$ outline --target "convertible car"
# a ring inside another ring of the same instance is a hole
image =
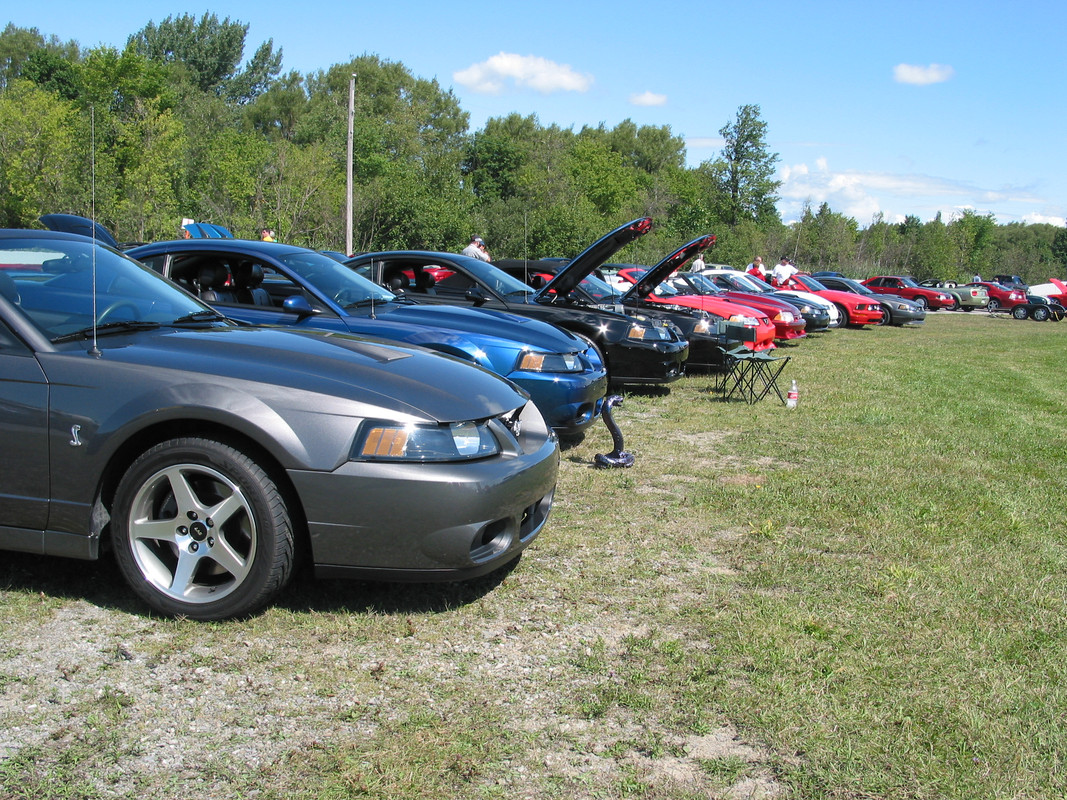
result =
[[[319,329],[366,335],[407,344],[416,344],[465,359],[503,375],[528,391],[552,428],[570,437],[580,433],[597,420],[607,389],[607,372],[598,351],[581,338],[541,321],[490,310],[419,306],[376,285],[322,253],[286,244],[236,239],[198,239],[155,243],[131,249],[127,253],[183,286],[231,318],[254,324],[283,325],[299,329]]]
[[[946,310],[960,310],[968,312],[978,309],[984,309],[988,306],[989,298],[988,290],[981,286],[961,285],[955,282],[932,279],[927,279],[918,283],[921,287],[938,290],[951,295],[956,299],[955,305],[950,305]]]
[[[286,586],[297,560],[306,556],[320,575],[399,580],[454,580],[484,574],[517,558],[543,528],[552,505],[559,455],[556,439],[524,392],[489,371],[431,351],[345,335],[236,325],[160,275],[114,250],[72,233],[1,230],[0,237],[0,472],[0,549],[91,560],[110,550],[133,591],[156,612],[206,620],[246,615],[272,600]]]
[[[616,229],[590,246],[550,283],[538,289],[493,264],[456,254],[426,251],[397,251],[362,254],[346,262],[352,269],[375,282],[401,292],[420,304],[458,305],[501,310],[549,322],[580,335],[596,346],[608,366],[609,380],[615,384],[667,384],[682,377],[691,346],[685,333],[666,318],[648,313],[623,313],[621,306],[601,304],[576,291],[583,278],[625,245],[651,230],[651,220],[640,219]],[[713,320],[693,317],[693,330],[701,325],[710,332]]]

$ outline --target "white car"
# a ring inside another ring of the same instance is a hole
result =
[[[720,287],[732,290],[777,296],[795,304],[801,302],[825,310],[829,315],[829,327],[836,328],[844,324],[837,306],[833,303],[813,293],[788,289],[778,289],[754,276],[740,270],[723,268],[709,268],[701,271],[701,274],[710,277]]]

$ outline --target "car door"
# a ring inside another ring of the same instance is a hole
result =
[[[0,462],[0,542],[12,549],[39,551],[40,536],[28,538],[14,530],[41,532],[46,528],[49,504],[48,410],[48,388],[45,376],[35,356],[4,322],[0,319],[0,453],[4,454]],[[28,546],[26,541],[37,541],[37,546]]]

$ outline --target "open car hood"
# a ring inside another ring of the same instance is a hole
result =
[[[697,253],[711,247],[716,241],[715,235],[705,235],[691,241],[669,255],[647,271],[633,287],[629,289],[622,295],[621,303],[625,306],[627,302],[636,302],[645,298],[653,292],[655,288],[683,265]]]
[[[550,301],[554,297],[566,297],[590,274],[626,245],[649,232],[652,225],[652,218],[644,217],[632,221],[614,230],[591,245],[557,273],[555,277],[537,292],[533,299]]]
[[[119,244],[111,234],[99,223],[85,217],[72,214],[60,213],[45,214],[39,218],[41,223],[51,230],[76,234],[91,238],[101,243],[119,250]]]

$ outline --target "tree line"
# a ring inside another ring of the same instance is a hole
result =
[[[949,220],[887,222],[878,216],[865,226],[823,204],[785,225],[777,211],[776,153],[771,153],[758,104],[745,105],[719,130],[725,144],[717,157],[688,168],[684,142],[666,126],[639,126],[631,121],[574,130],[513,113],[473,130],[453,91],[412,74],[403,64],[369,54],[304,75],[282,71],[282,52],[267,40],[243,64],[248,25],[209,13],[168,17],[131,35],[122,50],[104,44],[91,49],[9,23],[0,36],[0,226],[33,228],[42,214],[61,211],[94,217],[124,242],[174,238],[183,217],[222,224],[244,238],[271,227],[282,241],[323,249],[344,249],[350,80],[356,74],[353,144],[353,248],[357,251],[404,248],[459,250],[474,232],[486,238],[494,257],[572,256],[609,229],[638,216],[652,216],[655,230],[619,255],[619,260],[652,264],[675,247],[708,232],[719,239],[706,261],[742,265],[758,254],[771,262],[786,254],[806,269],[836,269],[857,276],[886,273],[950,279],[1007,271],[1037,283],[1067,270],[1067,229],[1045,224],[998,224],[993,216],[967,211]]]

